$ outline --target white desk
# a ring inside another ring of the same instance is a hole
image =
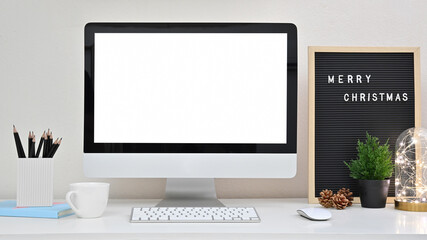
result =
[[[137,239],[277,239],[355,239],[359,240],[368,239],[427,239],[427,213],[410,212],[395,210],[392,204],[383,209],[371,209],[361,208],[359,204],[343,210],[332,210],[332,218],[328,221],[319,222],[311,221],[301,217],[296,213],[296,209],[307,207],[320,207],[320,205],[308,205],[306,199],[223,199],[222,202],[228,206],[255,206],[261,218],[261,223],[233,223],[229,224],[221,223],[200,223],[196,224],[180,223],[169,224],[159,223],[129,223],[129,219],[131,207],[153,206],[159,201],[155,200],[110,200],[108,207],[102,218],[94,219],[80,219],[73,216],[57,219],[14,218],[10,217],[0,217],[0,239]]]

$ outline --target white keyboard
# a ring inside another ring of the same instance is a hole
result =
[[[243,207],[239,208],[235,207],[164,207],[138,208],[136,207],[132,209],[130,222],[139,223],[257,223],[261,221],[254,207]]]

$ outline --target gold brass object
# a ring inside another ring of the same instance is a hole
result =
[[[407,202],[395,201],[395,209],[407,211],[423,212],[427,212],[427,203],[423,203]]]

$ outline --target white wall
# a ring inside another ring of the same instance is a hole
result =
[[[298,114],[298,172],[296,178],[287,180],[266,179],[258,180],[241,179],[237,180],[222,179],[216,181],[219,197],[305,197],[307,193],[307,163],[308,113],[307,46],[421,46],[421,79],[427,78],[427,1],[371,0],[344,1],[336,0],[321,1],[221,0],[153,1],[135,0],[71,0],[67,1],[49,0],[28,1],[12,0],[0,0],[0,6],[0,176],[0,198],[14,198],[16,191],[16,153],[12,133],[12,124],[17,125],[23,139],[29,130],[34,130],[38,138],[43,130],[49,127],[53,130],[54,136],[63,136],[64,140],[56,156],[55,177],[55,197],[63,198],[70,182],[91,181],[83,176],[82,164],[83,88],[83,31],[85,23],[94,21],[105,22],[123,21],[132,22],[287,22],[295,23],[298,28],[299,47],[298,52],[299,85]],[[161,179],[107,179],[111,184],[111,198],[162,198],[165,180]],[[423,126],[427,125],[427,104],[422,109]],[[422,82],[422,103],[427,99],[427,86]]]

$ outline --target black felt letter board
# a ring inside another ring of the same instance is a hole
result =
[[[349,188],[359,197],[357,181],[349,177],[349,170],[342,162],[357,158],[357,139],[365,140],[366,131],[379,138],[381,143],[385,143],[389,139],[390,149],[393,153],[394,160],[395,142],[400,133],[407,129],[415,126],[415,92],[414,69],[414,52],[314,52],[314,82],[315,86],[314,95],[314,130],[315,138],[314,143],[315,197],[319,196],[320,191],[327,188],[336,191],[343,187]],[[388,196],[394,196],[394,176],[392,177]]]

